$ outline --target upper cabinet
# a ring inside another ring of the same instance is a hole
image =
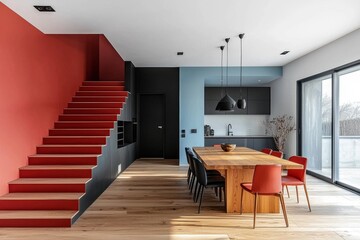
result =
[[[239,109],[235,107],[233,112],[221,112],[215,110],[217,104],[221,97],[225,94],[225,88],[215,87],[206,87],[204,96],[204,105],[205,115],[222,115],[226,114],[237,115],[241,114],[258,115],[270,115],[270,87],[241,87],[243,88],[235,87],[230,87],[226,89],[226,91],[236,102],[241,96],[246,99],[247,103],[246,109]]]

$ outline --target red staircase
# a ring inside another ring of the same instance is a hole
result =
[[[124,89],[124,82],[114,81],[85,81],[81,87],[55,123],[54,128],[49,130],[49,136],[43,138],[43,144],[37,147],[36,154],[28,157],[30,165],[20,168],[20,178],[9,183],[9,193],[0,197],[0,227],[70,227],[101,192],[94,194],[90,184],[97,185],[93,175],[98,165],[98,159],[102,154],[108,138],[126,101],[128,94]]]

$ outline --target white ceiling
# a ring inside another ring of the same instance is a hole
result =
[[[132,62],[138,67],[207,66],[220,66],[220,51],[217,47],[224,44],[223,38],[231,37],[229,48],[229,66],[235,66],[239,64],[239,33],[245,33],[243,45],[245,66],[282,66],[360,27],[360,0],[354,0],[101,0],[2,0],[2,2],[23,17],[32,24],[45,33],[103,33],[110,41],[124,59]],[[41,13],[34,9],[32,5],[52,5],[56,13]],[[278,55],[285,50],[290,50],[289,54],[285,56]],[[184,51],[184,56],[177,56],[176,51]]]

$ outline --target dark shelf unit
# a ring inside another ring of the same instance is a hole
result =
[[[242,97],[246,99],[247,103],[247,109],[238,109],[236,106],[233,112],[220,112],[215,110],[216,106],[222,95],[223,88],[217,87],[206,87],[204,97],[204,111],[206,115],[254,115],[270,115],[271,112],[270,109],[271,104],[270,87],[231,87],[227,88],[227,93],[236,100],[240,98],[240,91]]]
[[[118,148],[120,148],[129,144],[136,142],[137,130],[137,122],[127,121],[118,121],[118,132],[117,134],[118,138],[117,142],[118,144]]]

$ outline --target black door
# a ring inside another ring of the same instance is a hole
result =
[[[139,143],[140,157],[145,158],[164,158],[164,133],[165,129],[164,118],[164,112],[165,106],[164,95],[160,94],[141,94],[139,104],[139,132],[140,130]]]

